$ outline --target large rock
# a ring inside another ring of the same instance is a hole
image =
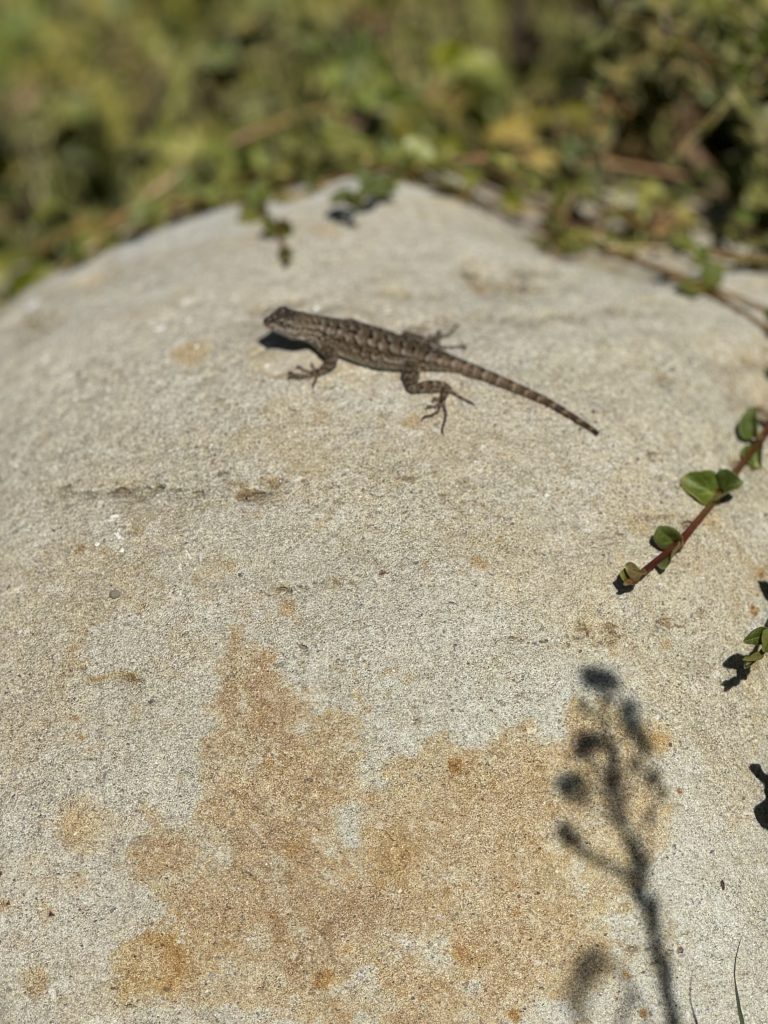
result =
[[[726,693],[723,661],[767,614],[757,581],[766,575],[767,474],[753,473],[733,501],[717,509],[667,572],[618,597],[611,582],[625,560],[646,561],[651,529],[695,514],[676,481],[687,470],[723,466],[736,452],[731,427],[746,406],[765,402],[764,341],[756,329],[708,299],[687,299],[639,270],[592,257],[569,261],[541,253],[524,232],[454,200],[409,185],[350,227],[327,218],[328,190],[287,204],[296,259],[284,270],[258,228],[227,207],[162,229],[28,289],[1,314],[0,432],[3,666],[0,1018],[13,1023],[446,1024],[684,1019],[689,982],[700,1021],[736,1019],[731,964],[741,938],[740,991],[747,1020],[768,1014],[762,977],[768,852],[763,787],[747,767],[766,759],[764,666]],[[597,438],[540,406],[474,381],[451,381],[477,405],[452,404],[445,436],[394,376],[343,363],[314,389],[285,375],[312,355],[260,344],[263,315],[280,304],[426,332],[457,323],[464,356],[543,391],[599,426]],[[752,273],[737,283],[758,297],[766,277]]]

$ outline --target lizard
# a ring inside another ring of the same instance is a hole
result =
[[[280,307],[264,318],[264,325],[284,338],[305,343],[319,355],[322,363],[308,368],[300,366],[288,374],[289,379],[311,379],[314,387],[318,378],[334,370],[341,359],[375,370],[399,372],[404,389],[411,394],[434,394],[423,419],[442,414],[441,433],[444,432],[447,416],[446,401],[451,396],[474,405],[444,381],[418,379],[420,374],[429,371],[454,373],[478,380],[519,395],[550,409],[596,435],[598,429],[554,400],[528,387],[452,354],[441,343],[455,328],[426,335],[407,332],[399,333],[352,319],[342,319]]]

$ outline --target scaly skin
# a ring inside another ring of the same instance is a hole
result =
[[[299,367],[288,376],[295,379],[312,379],[313,385],[320,376],[333,371],[339,358],[375,370],[399,372],[405,389],[412,394],[425,393],[435,395],[424,418],[442,414],[441,432],[445,427],[447,416],[446,400],[450,396],[469,402],[443,381],[419,380],[419,375],[427,371],[456,373],[514,393],[546,407],[596,435],[598,431],[588,422],[547,396],[505,377],[449,353],[439,342],[450,332],[440,332],[427,336],[406,332],[400,334],[352,319],[340,319],[280,307],[266,317],[263,323],[277,334],[292,340],[303,342],[316,351],[322,360],[321,365],[307,369]]]

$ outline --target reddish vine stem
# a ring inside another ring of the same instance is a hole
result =
[[[755,301],[726,289],[715,286],[703,290],[702,294],[708,294],[751,322],[764,333],[768,333],[768,319],[766,319],[766,307]],[[688,274],[666,267],[649,258],[617,246],[607,241],[598,241],[598,246],[609,254],[620,257],[659,274],[668,280],[680,284],[690,279]],[[759,310],[759,314],[752,311]]]
[[[639,570],[639,575],[632,582],[630,586],[634,586],[652,571],[667,558],[671,558],[679,551],[716,505],[722,501],[723,494],[721,494],[704,506],[698,514],[689,524],[681,534],[681,539],[673,542],[662,550]],[[741,456],[732,467],[733,474],[739,476],[754,454],[759,451],[768,437],[768,422],[766,422],[755,440],[746,448]]]

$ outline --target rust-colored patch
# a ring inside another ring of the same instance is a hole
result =
[[[136,997],[155,995],[170,997],[178,996],[184,984],[193,979],[195,973],[190,970],[190,959],[186,950],[171,932],[149,929],[123,944],[115,957],[114,968],[116,979],[123,997],[128,1001]]]
[[[283,617],[291,618],[295,618],[297,608],[295,599],[291,597],[282,597],[278,604],[278,614]]]
[[[470,563],[474,568],[481,569],[487,569],[490,563],[488,559],[481,556],[475,555],[470,558]]]
[[[244,484],[239,485],[235,492],[235,496],[236,500],[241,502],[260,503],[268,500],[280,489],[283,484],[283,478],[271,474],[267,474],[260,478],[258,486],[251,486]]]
[[[219,581],[226,578],[236,572],[238,567],[238,561],[215,552],[204,555],[192,573],[190,578],[196,583],[207,583]]]
[[[157,824],[133,843],[128,857],[135,877],[150,888],[166,912],[155,928],[125,942],[113,955],[116,990],[122,1001],[162,998],[203,1006],[232,1005],[247,1011],[265,1011],[301,1024],[348,1024],[368,1016],[383,1024],[450,1024],[465,1020],[521,1019],[517,1009],[537,998],[560,998],[568,959],[599,944],[606,929],[602,918],[626,896],[613,879],[582,863],[552,837],[562,804],[553,787],[553,776],[565,756],[563,744],[543,742],[529,725],[506,731],[483,748],[461,749],[441,734],[430,739],[416,756],[392,759],[380,786],[363,784],[361,725],[354,715],[334,710],[320,712],[280,678],[270,654],[253,650],[235,635],[222,665],[223,683],[215,706],[219,722],[204,744],[201,768],[202,797],[189,824],[180,829]],[[355,807],[355,840],[342,824]]]
[[[572,634],[573,640],[590,640],[597,645],[607,648],[613,648],[621,639],[621,632],[618,626],[609,620],[600,619],[590,622],[584,619],[578,619],[573,627]]]
[[[26,968],[22,973],[21,978],[21,986],[26,995],[31,999],[36,1000],[43,996],[48,990],[50,986],[50,979],[47,971],[40,965],[34,965]]]
[[[86,679],[91,683],[114,682],[121,682],[133,685],[141,684],[143,681],[142,677],[132,670],[116,670],[111,672],[95,674],[91,673],[86,673]]]
[[[312,986],[313,990],[324,990],[330,987],[336,977],[333,971],[329,969],[322,969],[317,971],[312,981]]]
[[[172,359],[178,364],[187,368],[194,368],[201,364],[207,357],[210,353],[212,349],[211,342],[190,340],[174,347],[170,353]]]
[[[270,497],[270,492],[256,488],[252,488],[241,486],[235,491],[235,499],[240,502],[245,502],[256,503],[264,501]]]
[[[90,796],[86,795],[68,801],[63,808],[56,824],[56,834],[61,843],[71,852],[82,854],[92,853],[96,849],[107,839],[114,826],[114,820],[111,813],[94,802]]]

